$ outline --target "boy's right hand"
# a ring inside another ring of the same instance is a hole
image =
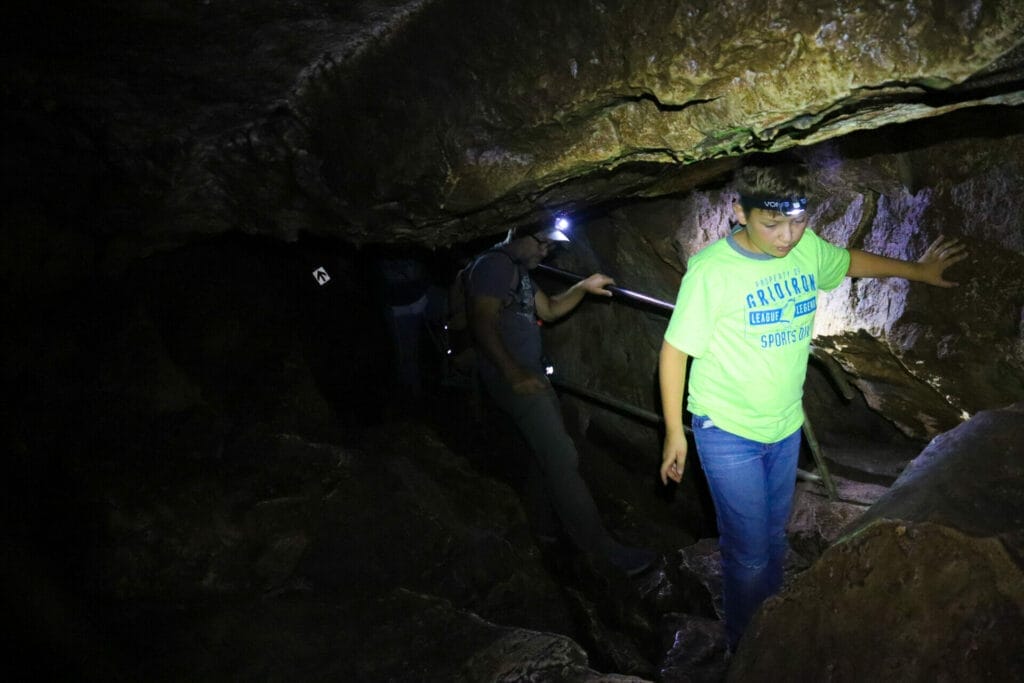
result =
[[[677,434],[666,434],[663,450],[663,460],[660,472],[662,482],[667,485],[669,479],[677,483],[681,481],[684,469],[688,446],[684,433]]]

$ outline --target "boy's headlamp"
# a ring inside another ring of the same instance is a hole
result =
[[[753,196],[740,196],[740,203],[745,211],[758,208],[791,216],[798,214],[806,210],[807,206],[807,201],[806,197],[792,197],[784,198],[772,196],[757,195]]]

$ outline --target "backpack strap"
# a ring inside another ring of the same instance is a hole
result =
[[[513,274],[513,278],[508,287],[508,292],[502,303],[504,308],[508,307],[517,300],[520,291],[522,286],[522,279],[523,275],[519,263],[501,247],[493,247],[477,255],[469,267],[464,270],[467,281],[464,285],[467,296],[469,291],[468,286],[468,279],[481,260],[492,253],[498,253],[507,258],[514,265]]]

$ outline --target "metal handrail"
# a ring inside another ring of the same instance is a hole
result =
[[[551,381],[555,386],[577,395],[597,402],[645,421],[660,425],[664,422],[662,416],[562,379],[551,377]],[[820,473],[819,477],[800,471],[801,478],[811,481],[818,479],[823,483],[829,498],[833,502],[838,499],[838,494],[823,455],[820,444],[808,417],[805,412],[802,430],[811,453]],[[828,354],[812,345],[809,350],[810,356],[818,360],[835,383],[838,391],[849,401],[853,398],[854,392],[838,364]],[[676,308],[673,304],[650,296],[614,285],[610,285],[605,288],[615,295],[671,313]],[[582,281],[584,276],[540,263],[536,268],[563,279],[575,282]],[[684,426],[684,430],[688,432],[692,430]]]
[[[569,381],[552,374],[549,379],[555,387],[576,395],[596,401],[614,409],[655,425],[661,425],[664,421],[661,415],[638,407],[610,396]],[[685,431],[690,429],[684,426]]]
[[[611,409],[660,427],[665,420],[658,414],[635,406],[615,398],[554,376],[549,376],[549,380],[556,388],[586,399],[602,404]],[[838,494],[827,467],[815,456],[815,460],[819,467],[821,474],[817,475],[798,468],[797,473],[797,478],[804,481],[823,484],[830,500],[834,501],[838,499]],[[805,416],[803,429],[813,456],[818,451],[820,447],[809,422]],[[684,433],[693,433],[689,426],[683,425]]]
[[[667,311],[670,313],[674,310],[674,305],[670,303],[650,296],[645,294],[630,290],[614,285],[610,285],[605,288],[614,295],[620,296],[645,305]],[[538,269],[564,279],[576,282],[583,280],[586,277],[574,273],[550,266],[541,263],[537,268]]]

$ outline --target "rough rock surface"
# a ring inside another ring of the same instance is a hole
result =
[[[518,497],[498,465],[519,462],[507,433],[466,420],[456,395],[438,394],[415,415],[384,416],[385,404],[400,407],[388,378],[380,363],[383,321],[360,309],[361,276],[350,255],[334,254],[331,289],[316,287],[299,250],[250,239],[218,240],[152,258],[144,267],[44,307],[45,326],[27,322],[7,331],[4,378],[19,397],[0,424],[12,457],[5,464],[10,491],[4,521],[11,538],[3,563],[5,605],[19,627],[15,640],[26,659],[21,672],[47,678],[86,680],[339,680],[484,680],[526,672],[572,680],[630,680],[596,670],[652,676],[662,654],[663,613],[713,617],[702,588],[665,566],[635,582],[571,551],[564,540],[540,548],[532,537]],[[664,503],[635,483],[598,498],[616,532],[679,547],[692,540],[674,526]],[[66,335],[45,332],[52,319],[61,319]],[[621,471],[603,473],[610,481],[628,479]]]
[[[624,286],[672,300],[688,257],[729,229],[726,177],[744,151],[798,146],[819,176],[813,221],[835,243],[914,259],[939,232],[965,239],[973,256],[950,273],[962,287],[943,291],[895,282],[852,282],[821,298],[819,338],[864,395],[842,400],[812,366],[806,404],[831,466],[871,482],[839,479],[841,504],[827,504],[818,485],[801,485],[790,571],[804,570],[930,437],[1024,396],[1024,238],[1021,4],[1015,0],[859,4],[746,0],[725,3],[432,1],[140,3],[117,1],[17,6],[3,22],[5,173],[1,378],[11,397],[0,416],[7,500],[4,604],[28,667],[49,679],[482,680],[531,674],[575,680],[620,680],[611,670],[670,681],[715,681],[724,675],[712,513],[696,462],[679,489],[657,483],[658,429],[572,397],[565,400],[569,425],[588,438],[583,467],[609,525],[625,538],[667,551],[656,570],[631,583],[556,546],[535,545],[513,494],[515,460],[493,456],[509,435],[491,429],[477,442],[448,394],[415,404],[390,384],[388,337],[372,271],[382,251],[363,243],[463,244],[561,209],[578,209],[579,233],[559,264],[578,271],[606,270]],[[889,623],[884,608],[897,582],[919,589],[891,633],[905,648],[892,671],[1000,673],[1020,648],[1007,647],[984,667],[974,655],[997,642],[988,618],[1019,624],[1019,583],[991,536],[969,537],[971,520],[996,528],[988,500],[1017,504],[1014,462],[977,460],[968,471],[944,462],[937,485],[906,479],[907,504],[932,521],[870,528],[829,552],[834,556],[792,584],[813,592],[832,570],[863,582],[870,626]],[[546,333],[561,372],[588,387],[656,413],[654,372],[664,315],[592,301]],[[921,618],[961,620],[959,659],[898,629]],[[1020,547],[1018,506],[997,537],[1010,550]],[[795,641],[807,637],[801,608],[784,620]],[[965,566],[999,578],[985,586],[964,581]],[[423,249],[417,253],[443,270],[453,253]],[[330,270],[331,284],[317,287],[309,274],[318,265]],[[425,425],[423,412],[449,412],[439,425]],[[951,615],[937,614],[947,596],[959,596]],[[900,509],[898,492],[878,509]]]
[[[1021,558],[1024,548],[1020,545],[1024,528],[1024,434],[1024,403],[1018,403],[999,410],[983,411],[956,429],[936,437],[922,453],[910,463],[892,487],[849,532],[854,533],[876,519],[895,519],[928,522],[950,527],[971,535],[984,537],[995,536],[1003,538],[1008,547]]]
[[[946,273],[959,286],[945,289],[895,279],[845,281],[838,289],[819,295],[815,344],[837,359],[870,406],[893,423],[911,440],[923,443],[982,409],[1001,407],[1024,395],[1024,278],[1024,201],[1013,191],[987,201],[963,203],[969,195],[960,189],[973,186],[986,198],[1008,184],[1024,183],[1024,119],[1018,109],[974,112],[937,122],[908,124],[899,131],[865,133],[809,148],[805,154],[817,181],[811,228],[836,244],[914,261],[939,234],[962,239],[970,256]],[[732,196],[720,175],[707,186],[678,197],[625,204],[604,215],[583,216],[572,248],[553,259],[556,265],[578,273],[606,272],[621,286],[672,303],[688,257],[730,230]],[[547,347],[562,377],[657,414],[656,361],[668,314],[660,309],[593,300],[574,313],[573,321],[551,327]],[[646,453],[658,452],[648,444],[650,433],[588,408],[584,420],[595,414],[603,432],[618,433]],[[1004,137],[957,133],[970,126],[1002,130]],[[815,420],[827,418],[810,403],[806,408]],[[585,354],[600,339],[602,353]],[[543,280],[551,289],[566,285],[555,280]]]
[[[5,110],[5,126],[25,132],[12,151],[80,171],[112,215],[102,232],[119,237],[108,256],[115,258],[235,227],[290,240],[303,230],[355,241],[415,241],[426,244],[450,244],[493,233],[509,222],[527,222],[560,208],[576,208],[626,196],[650,196],[693,188],[707,172],[683,165],[758,149],[776,150],[982,104],[1020,105],[1023,13],[1017,0],[984,0],[964,6],[942,2],[886,3],[870,10],[854,2],[809,2],[796,9],[777,0],[672,3],[659,0],[567,3],[453,0],[368,1],[338,5],[301,2],[132,3],[123,1],[84,4],[75,12],[39,5],[22,7],[5,22],[8,68],[4,83],[14,106]]]
[[[717,191],[741,152],[801,145],[820,178],[813,221],[829,240],[912,259],[939,233],[964,238],[973,257],[951,273],[963,286],[942,292],[896,281],[848,283],[821,301],[818,331],[873,406],[913,439],[926,440],[982,409],[1004,405],[1024,393],[1023,203],[1015,189],[1024,183],[1021,106],[1010,106],[1021,91],[1021,6],[1008,0],[990,0],[957,10],[942,3],[889,4],[877,13],[840,3],[792,10],[769,0],[746,0],[711,6],[664,3],[490,3],[438,0],[334,5],[209,3],[187,7],[166,3],[102,3],[103,12],[66,13],[48,6],[20,8],[9,21],[6,127],[15,132],[5,153],[11,183],[5,221],[11,243],[0,264],[13,303],[74,287],[109,268],[131,268],[135,257],[226,231],[258,233],[289,241],[319,234],[352,242],[464,243],[559,208],[579,208],[589,236],[567,265],[610,272],[624,285],[671,301],[688,256],[726,231],[729,199]],[[622,338],[592,363],[564,366],[577,377],[598,377],[623,399],[657,411],[651,386],[660,319],[606,313],[593,324]],[[650,432],[607,418],[597,429],[650,453]],[[590,324],[557,331],[572,345],[596,335]],[[862,329],[879,343],[861,354]],[[665,204],[623,200],[664,196]]]
[[[860,681],[865,680],[1013,680],[1023,663],[1020,633],[1024,625],[1024,575],[997,539],[971,537],[958,531],[928,523],[885,522],[876,523],[854,538],[831,549],[785,593],[769,602],[753,623],[730,668],[728,680],[743,681],[798,680]]]
[[[465,235],[486,234],[486,226],[544,216],[544,211],[573,205],[579,195],[590,200],[654,192],[658,184],[679,187],[665,172],[678,164],[756,149],[775,149],[935,113],[992,97],[991,102],[1019,103],[1022,95],[1011,85],[997,93],[943,92],[1012,58],[1024,17],[1015,2],[987,2],[968,12],[950,12],[940,4],[886,7],[884,18],[835,3],[794,12],[775,2],[754,0],[707,5],[654,2],[582,2],[564,6],[541,2],[504,2],[484,7],[470,1],[428,4],[384,45],[353,60],[324,60],[311,69],[297,101],[297,117],[310,128],[310,155],[324,162],[320,195],[342,202],[355,234],[374,223],[419,240],[439,241],[452,228]],[[477,28],[471,34],[451,29],[467,24]]]
[[[805,573],[759,612],[730,669],[729,680],[955,680],[1012,680],[1024,663],[1024,567],[1020,530],[1024,521],[1022,405],[983,413],[932,442],[884,497]]]

